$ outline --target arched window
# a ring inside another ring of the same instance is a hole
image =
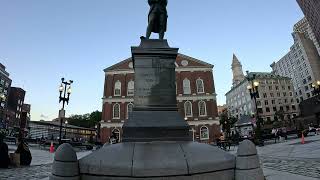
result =
[[[203,80],[199,78],[199,79],[196,80],[197,92],[198,93],[204,93],[204,85]]]
[[[116,143],[120,142],[120,140],[121,134],[119,129],[113,129],[112,131],[116,136]]]
[[[121,96],[121,82],[119,80],[115,83],[114,90],[114,96]]]
[[[133,96],[134,94],[134,80],[133,82],[132,80],[128,82],[127,92],[127,96]]]
[[[114,104],[113,109],[113,119],[120,119],[120,105],[118,104]]]
[[[183,94],[191,94],[190,82],[187,78],[183,80]]]
[[[206,105],[207,104],[203,101],[200,101],[198,104],[199,112],[199,116],[207,116]]]
[[[130,102],[127,106],[127,119],[129,117],[129,113],[133,111],[133,106],[135,106],[131,103]]]
[[[192,113],[192,103],[190,101],[186,101],[184,105],[185,115],[185,117],[192,117],[193,116]]]
[[[204,126],[200,128],[200,140],[205,140],[209,139],[209,129],[205,126]]]

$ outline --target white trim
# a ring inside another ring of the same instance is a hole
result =
[[[197,93],[200,94],[204,94],[205,92],[205,88],[204,90],[205,85],[204,87],[204,81],[199,77],[196,81],[196,85]],[[200,92],[198,86],[198,81],[201,81],[202,89],[203,91]]]
[[[119,103],[115,103],[113,106],[112,116],[113,114],[112,118],[113,116],[113,119],[120,119],[121,117],[121,105]],[[115,117],[114,111],[115,109],[116,104],[117,105],[119,106],[119,117]]]
[[[114,96],[119,96],[117,97],[121,96],[122,87],[121,89],[122,84],[118,79],[114,84]],[[119,85],[120,85],[119,91],[120,89],[120,94],[116,94],[117,85],[118,87]]]
[[[177,96],[177,101],[181,102],[184,101],[190,101],[207,100],[216,100],[216,94],[209,95],[205,95],[204,94],[200,95],[182,95]],[[119,103],[134,102],[134,98],[132,97],[127,97],[123,98],[119,97],[107,97],[109,98],[103,97],[103,104],[106,103],[115,103],[115,102]]]
[[[116,103],[114,102],[120,103],[124,103],[128,102],[129,103],[134,101],[134,98],[133,97],[127,98],[129,97],[125,98],[121,98],[117,97],[111,98],[113,97],[109,98],[111,97],[107,98],[103,98],[103,103]]]
[[[202,100],[198,102],[199,118],[200,117],[206,117],[207,115],[207,113],[206,102]],[[205,113],[204,115],[200,115],[200,103],[204,102],[202,103],[204,103]]]
[[[191,120],[186,122],[191,126],[191,125],[196,126],[207,124],[212,125],[219,125],[219,120],[201,120],[193,121]]]
[[[134,96],[134,83],[136,83],[132,80],[130,80],[127,84],[127,96],[132,97]],[[129,95],[129,84],[132,83],[133,83],[133,89],[130,90],[133,90],[133,94],[131,95]]]
[[[175,72],[184,72],[188,71],[193,72],[197,71],[204,72],[212,72],[212,68],[206,67],[176,67],[175,70]],[[134,72],[134,70],[132,69],[124,69],[122,70],[114,70],[106,71],[105,73],[106,75],[110,75],[127,74],[133,74]]]
[[[187,78],[186,78],[182,81],[183,87],[183,94],[187,94],[187,95],[191,94],[191,84],[189,79]],[[185,89],[189,90],[188,91],[188,93],[185,92]]]
[[[212,72],[212,68],[209,68],[205,67],[207,68],[201,67],[179,67],[174,70],[177,72],[183,72],[188,71],[192,72],[196,71],[207,72],[207,71]]]
[[[192,102],[188,101],[187,100],[184,104],[184,109],[185,113],[184,111],[185,117],[192,117],[193,117],[193,106]],[[186,112],[187,107],[186,109],[186,104],[190,104],[191,106],[190,105],[191,111],[191,115],[189,115],[187,116],[187,112],[186,114],[187,110]]]
[[[129,117],[129,105],[135,106],[134,105],[134,104],[130,102],[130,103],[127,104],[126,118],[127,120]]]
[[[99,123],[101,124],[101,128],[112,128],[113,127],[122,128],[122,127],[124,123],[122,123],[118,122],[120,123],[113,122],[115,123],[104,122]]]
[[[202,126],[202,127],[201,126],[199,130],[200,132],[200,140],[206,140],[210,139],[210,133],[209,135],[210,132],[208,127],[206,126]],[[207,133],[208,137],[206,138],[202,138],[202,133],[201,129],[204,128],[208,129],[207,130]]]
[[[126,69],[128,70],[113,70],[105,72],[106,75],[110,75],[123,74],[129,74],[134,73],[134,70],[130,69]]]
[[[120,128],[119,130],[116,126],[112,131],[112,132],[116,130],[118,131],[118,136],[119,134],[118,138],[119,136],[119,142],[121,142],[121,133]]]
[[[214,95],[200,95],[184,96],[186,95],[182,96],[177,96],[177,101],[192,101],[205,100],[209,99],[214,100],[216,100],[216,94],[212,94]]]

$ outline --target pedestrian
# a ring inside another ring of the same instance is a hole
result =
[[[8,151],[8,146],[3,140],[4,138],[5,137],[0,134],[0,168],[8,168],[10,161]]]
[[[19,143],[16,151],[14,152],[20,154],[20,165],[27,166],[29,166],[30,165],[32,160],[32,156],[28,146],[24,141],[23,138],[19,138]]]
[[[271,133],[273,134],[275,142],[276,144],[277,136],[277,129],[273,128]]]

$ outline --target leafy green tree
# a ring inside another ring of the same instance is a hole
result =
[[[73,125],[88,128],[94,128],[97,123],[101,121],[101,119],[102,113],[99,111],[94,111],[94,112],[81,115],[71,115],[68,119],[70,125]]]
[[[229,119],[227,110],[225,110],[225,112],[224,110],[220,116],[220,122],[219,120],[221,127],[222,125],[222,129],[227,135],[229,137],[231,132],[231,128],[235,126],[234,125],[237,121],[238,119],[234,117],[230,117]]]

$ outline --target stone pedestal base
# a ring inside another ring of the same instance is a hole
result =
[[[143,179],[153,179],[158,180],[171,179],[192,180],[196,179],[207,180],[217,179],[222,180],[234,180],[235,158],[234,156],[216,147],[210,145],[193,142],[158,142],[142,143],[123,143],[105,146],[101,149],[79,160],[80,174],[82,180],[120,180]]]

